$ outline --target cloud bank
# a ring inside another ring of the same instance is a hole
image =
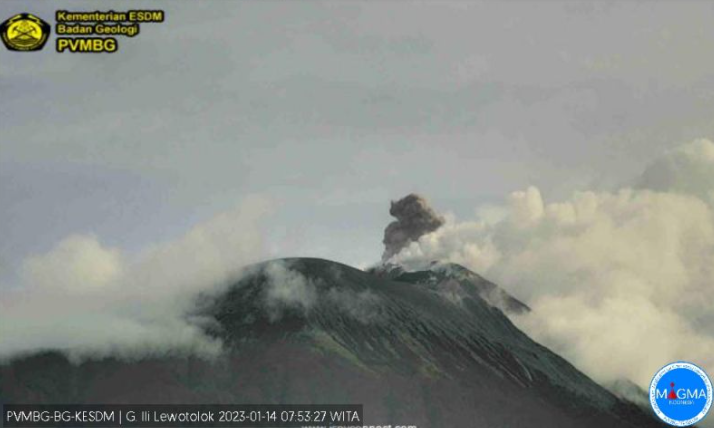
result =
[[[190,316],[197,293],[217,291],[239,275],[241,267],[264,256],[261,220],[269,210],[269,203],[262,198],[247,198],[237,209],[218,215],[204,223],[196,226],[178,240],[152,246],[133,257],[103,245],[96,236],[78,235],[67,237],[47,253],[27,258],[20,270],[20,285],[5,290],[0,297],[0,358],[49,349],[64,351],[72,358],[115,356],[131,358],[164,353],[190,353],[208,356],[215,355],[221,350],[221,343],[204,335],[200,327],[205,320]]]
[[[598,381],[611,382],[625,377],[646,388],[656,370],[669,362],[681,359],[698,363],[710,372],[714,372],[714,142],[703,139],[683,145],[653,161],[631,186],[610,192],[582,191],[563,201],[547,202],[536,187],[511,194],[498,221],[477,217],[471,221],[457,221],[451,215],[444,226],[410,244],[390,260],[414,268],[435,259],[460,263],[494,280],[527,302],[534,311],[513,320],[535,339],[567,358]]]

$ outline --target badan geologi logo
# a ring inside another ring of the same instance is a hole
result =
[[[705,418],[712,405],[712,384],[706,373],[696,365],[686,362],[674,362],[660,369],[654,377],[650,386],[650,402],[656,415],[665,422],[671,425],[681,427],[690,426]]]
[[[12,51],[37,51],[42,49],[49,38],[50,30],[50,25],[38,17],[28,13],[22,13],[9,18],[0,25],[0,32],[2,40],[6,47]]]

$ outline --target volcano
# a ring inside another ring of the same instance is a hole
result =
[[[87,403],[324,404],[363,404],[366,425],[413,425],[424,428],[479,427],[655,427],[661,425],[639,407],[612,394],[557,355],[529,338],[510,321],[506,314],[528,312],[528,307],[511,295],[460,265],[435,264],[422,271],[364,271],[323,259],[299,258],[271,261],[249,267],[235,283],[217,295],[200,297],[193,314],[213,321],[203,327],[206,333],[224,342],[223,355],[213,359],[182,355],[155,355],[134,359],[104,358],[72,363],[61,353],[51,351],[20,357],[0,366],[0,400],[4,403]]]

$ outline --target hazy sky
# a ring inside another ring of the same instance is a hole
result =
[[[558,198],[580,188],[609,189],[639,175],[648,162],[666,149],[699,137],[714,137],[714,2],[604,2],[552,2],[330,2],[146,2],[147,7],[166,9],[166,23],[143,25],[139,37],[121,40],[117,54],[55,54],[54,37],[40,53],[14,53],[0,48],[0,275],[11,278],[19,261],[31,254],[45,251],[70,234],[96,234],[104,244],[130,252],[181,235],[188,227],[233,206],[249,194],[265,197],[277,204],[270,222],[270,249],[277,255],[316,255],[358,265],[379,260],[383,227],[389,222],[388,201],[415,190],[427,196],[439,210],[469,217],[480,204],[501,201],[507,193],[536,184],[546,198]],[[97,9],[97,2],[34,2],[2,0],[0,18],[30,11],[53,23],[54,9]],[[138,2],[111,2],[113,10],[138,8]]]

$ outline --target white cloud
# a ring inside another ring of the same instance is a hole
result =
[[[47,253],[31,257],[23,264],[21,285],[3,293],[0,299],[0,358],[45,349],[65,350],[73,358],[112,355],[132,357],[165,352],[194,353],[211,356],[220,351],[221,343],[204,335],[200,327],[201,319],[191,318],[190,310],[197,293],[215,291],[236,279],[242,267],[265,256],[259,223],[268,210],[267,202],[259,198],[248,198],[235,210],[221,214],[193,228],[182,238],[148,248],[131,261],[117,249],[105,248],[95,236],[69,236]]]
[[[317,288],[312,282],[299,272],[290,269],[285,262],[272,262],[267,267],[265,271],[268,282],[265,296],[267,309],[271,319],[276,320],[282,316],[283,309],[297,309],[305,313],[309,311],[317,301]]]
[[[123,261],[119,250],[115,249],[103,248],[95,236],[73,235],[63,240],[51,251],[45,254],[28,258],[24,263],[22,273],[25,283],[35,288],[52,288],[75,292],[80,292],[84,289],[94,289],[103,287],[117,278],[121,272]]]
[[[635,189],[625,188],[612,192],[579,192],[563,202],[545,202],[535,187],[510,195],[503,220],[494,223],[485,221],[457,222],[452,217],[444,227],[414,243],[397,256],[396,260],[410,266],[433,260],[447,260],[463,264],[491,278],[528,302],[533,312],[515,319],[530,335],[569,359],[586,372],[604,382],[626,377],[645,387],[658,367],[677,359],[692,360],[714,372],[714,244],[714,199],[709,199],[714,186],[714,142],[698,140],[666,154],[648,167]]]
[[[382,307],[380,298],[369,290],[355,291],[343,282],[342,272],[334,266],[327,272],[329,276],[313,280],[293,269],[289,261],[280,260],[269,263],[265,270],[265,274],[268,281],[265,296],[265,308],[272,322],[278,320],[282,317],[285,310],[298,310],[305,316],[320,304],[327,305],[322,307],[328,307],[356,320],[363,324],[369,324],[381,321]]]

